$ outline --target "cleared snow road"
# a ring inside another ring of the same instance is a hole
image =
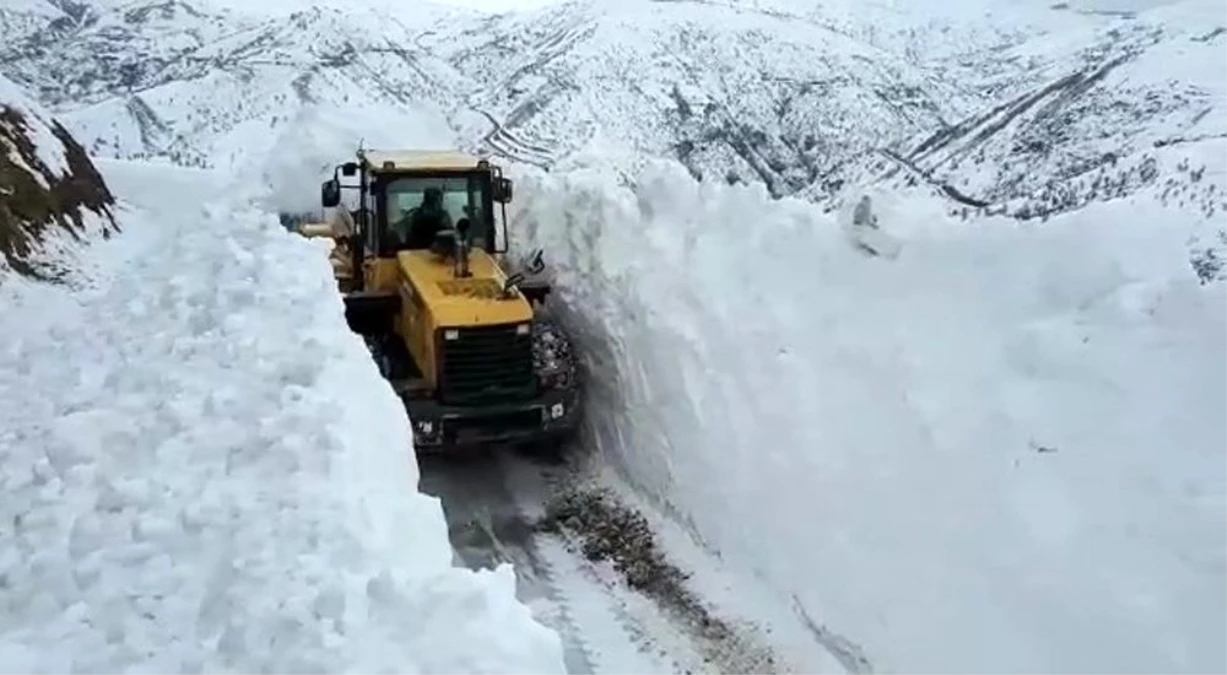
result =
[[[565,612],[565,606],[553,581],[553,573],[537,548],[532,521],[519,506],[496,459],[484,453],[476,456],[418,458],[422,474],[419,489],[442,500],[457,563],[472,569],[493,568],[504,562],[511,563],[516,569],[518,597],[532,608],[539,618],[558,631],[564,642],[564,659],[569,673],[590,674],[594,672],[591,660],[576,627]],[[541,608],[554,611],[542,615]]]
[[[559,498],[580,488],[585,479],[571,467],[548,464],[543,460],[501,450],[462,455],[420,457],[421,491],[441,498],[457,563],[473,569],[490,568],[507,561],[516,568],[518,596],[542,622],[556,629],[563,639],[566,666],[570,673],[589,674],[628,672],[655,673],[721,672],[789,672],[761,641],[706,611],[706,603],[686,592],[688,606],[676,603],[677,588],[670,595],[632,590],[623,575],[608,562],[597,561],[575,532],[548,531],[549,505],[561,503]],[[625,533],[614,533],[615,545],[624,545]]]

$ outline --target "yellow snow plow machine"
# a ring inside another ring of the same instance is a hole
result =
[[[339,165],[320,189],[326,222],[298,222],[295,229],[304,236],[324,236],[337,242],[330,256],[350,328],[364,337],[382,372],[405,402],[418,451],[433,453],[464,446],[513,445],[554,453],[579,425],[581,396],[575,357],[568,337],[545,313],[550,284],[532,279],[545,268],[538,250],[524,270],[508,273],[506,204],[512,199],[512,182],[489,160],[456,152],[358,150],[357,160]],[[342,205],[342,191],[356,191],[356,204]]]

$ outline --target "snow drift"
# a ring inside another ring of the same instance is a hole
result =
[[[115,202],[104,181],[83,149],[69,133],[16,85],[0,75],[0,197],[0,281],[10,272],[46,279],[63,278],[73,241],[111,233],[115,227],[109,207]]]
[[[353,104],[337,105],[321,104],[302,108],[274,135],[268,153],[258,165],[259,175],[252,178],[269,188],[261,201],[272,210],[291,212],[317,212],[320,208],[320,182],[332,176],[336,165],[353,160],[360,145],[368,149],[406,148],[447,149],[456,147],[454,132],[438,112],[425,106],[413,108],[404,106],[390,112],[387,107],[361,103],[357,98]],[[343,200],[356,206],[356,191],[343,191]],[[341,178],[344,185],[356,184],[355,179]]]
[[[416,491],[418,476],[404,411],[357,338],[347,330],[325,255],[316,245],[283,232],[272,215],[234,202],[234,188],[207,171],[110,162],[106,177],[129,202],[122,217],[125,233],[98,246],[99,282],[81,291],[26,282],[1,287],[0,334],[0,487],[7,497],[0,506],[0,585],[0,662],[6,672],[157,671],[562,672],[560,640],[516,601],[511,567],[476,573],[454,567],[440,503]]]
[[[695,183],[679,165],[648,166],[634,187],[619,187],[601,170],[521,176],[515,233],[547,251],[566,312],[591,362],[590,437],[600,455],[736,569],[761,578],[828,628],[861,644],[876,669],[914,671],[1222,671],[1224,664],[1225,434],[1224,283],[1200,284],[1184,246],[1192,218],[1146,201],[1115,200],[1028,227],[1006,219],[952,220],[936,201],[902,197],[876,215],[896,257],[868,256],[833,219],[799,200],[771,201],[763,188]]]

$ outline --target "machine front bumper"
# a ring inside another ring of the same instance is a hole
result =
[[[483,406],[445,406],[432,400],[406,400],[406,405],[413,430],[415,447],[421,450],[434,451],[448,448],[480,445],[525,443],[545,440],[563,435],[573,430],[579,422],[579,392],[573,388],[548,391],[533,399],[511,403]]]

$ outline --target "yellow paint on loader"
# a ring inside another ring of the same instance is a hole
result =
[[[407,406],[418,451],[485,443],[560,449],[562,440],[574,432],[581,417],[579,379],[568,339],[548,318],[535,315],[550,288],[540,284],[509,287],[497,234],[500,227],[507,240],[505,204],[512,200],[512,181],[485,158],[444,150],[359,150],[356,161],[337,165],[332,178],[321,185],[321,205],[326,211],[325,222],[306,223],[297,230],[306,237],[330,237],[336,244],[331,256],[350,329],[363,336],[381,369]],[[391,199],[402,192],[410,193],[434,181],[463,187],[460,196],[468,201],[464,212],[477,220],[468,225],[474,236],[469,241],[459,219],[425,248],[412,248],[388,222]],[[342,204],[341,189],[357,190],[357,205]]]

